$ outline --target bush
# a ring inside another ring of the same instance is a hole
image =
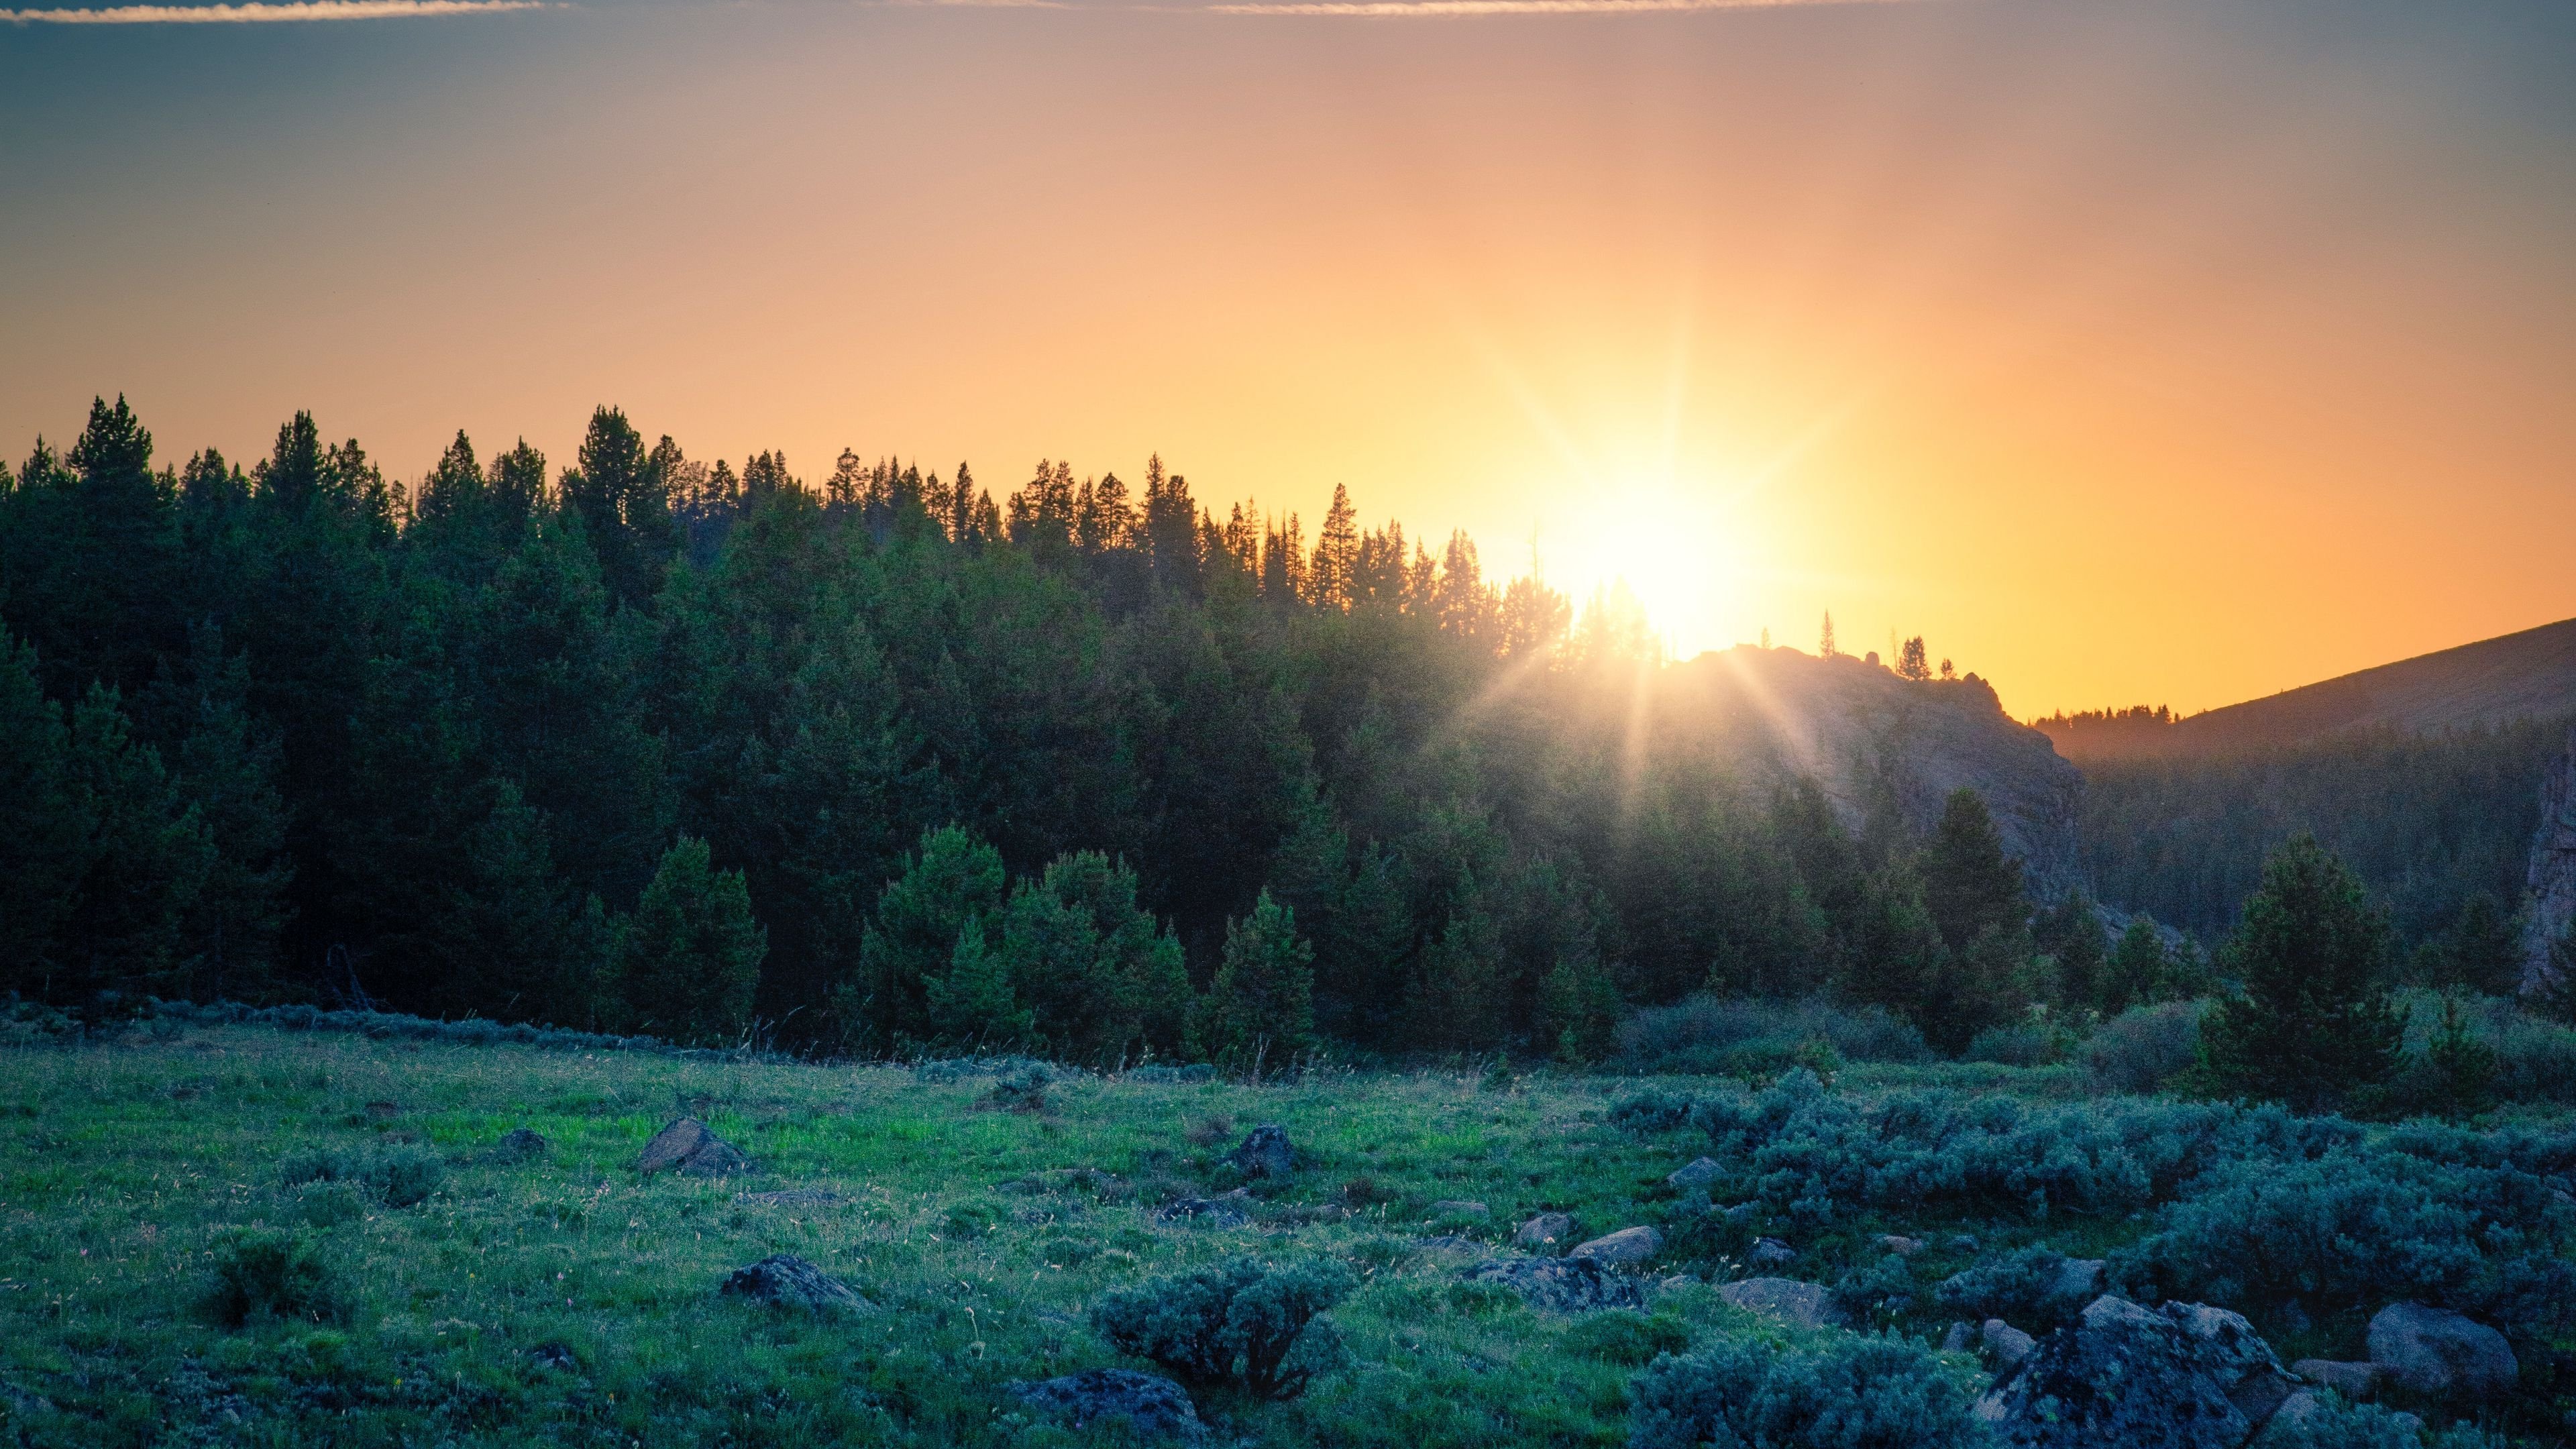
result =
[[[1935,1300],[1948,1315],[1972,1319],[2001,1318],[2028,1331],[2043,1331],[2084,1308],[2087,1296],[2066,1291],[2060,1272],[2069,1259],[2043,1246],[2015,1251],[1978,1264],[1943,1281],[1935,1290]]]
[[[2020,1067],[2036,1067],[2050,1064],[2057,1056],[2057,1042],[2047,1029],[2029,1022],[1984,1028],[1971,1039],[1962,1053],[1962,1060]]]
[[[2252,1442],[2252,1449],[2425,1449],[2426,1441],[2415,1426],[2388,1409],[2372,1404],[2353,1404],[2330,1392],[2320,1395],[2321,1407],[2302,1415],[2278,1414]],[[2447,1444],[2444,1437],[2433,1442]]]
[[[1246,1260],[1163,1279],[1106,1295],[1092,1309],[1092,1327],[1121,1352],[1151,1360],[1187,1381],[1236,1385],[1264,1398],[1285,1398],[1298,1393],[1315,1374],[1338,1367],[1343,1357],[1339,1335],[1316,1317],[1346,1296],[1354,1284],[1347,1270],[1335,1263],[1318,1262],[1271,1268]]]
[[[1659,1359],[1632,1385],[1630,1449],[1697,1449],[1710,1445],[1739,1449],[1965,1449],[1990,1442],[1970,1416],[1972,1397],[1962,1378],[1918,1344],[1896,1338],[1835,1335],[1813,1348],[1786,1349],[1753,1340],[1719,1343],[1692,1355]]]
[[[2100,1026],[2083,1048],[2083,1062],[2094,1084],[2102,1090],[2138,1094],[2155,1093],[2196,1063],[2199,1047],[2199,1023],[2206,1001],[2172,1001],[2130,1009]]]
[[[345,1322],[349,1315],[349,1298],[335,1270],[299,1234],[240,1232],[221,1242],[216,1251],[215,1279],[208,1296],[208,1308],[226,1327],[239,1328],[254,1320],[273,1318],[329,1323]]]
[[[444,1179],[445,1163],[435,1155],[419,1148],[399,1147],[371,1153],[317,1150],[290,1156],[280,1168],[285,1186],[295,1187],[310,1183],[348,1183],[365,1190],[371,1197],[388,1208],[407,1208],[428,1200]]]
[[[1587,1316],[1568,1328],[1564,1338],[1565,1350],[1577,1356],[1621,1365],[1642,1366],[1663,1354],[1684,1352],[1691,1341],[1688,1326],[1677,1318],[1661,1315],[1651,1316],[1629,1309],[1610,1309]]]
[[[1621,1060],[1628,1070],[1647,1073],[1733,1074],[1726,1060],[1730,1052],[1762,1044],[1775,1051],[1793,1050],[1810,1039],[1824,1042],[1845,1061],[1918,1063],[1931,1060],[1931,1051],[1916,1028],[1879,1006],[1845,1009],[1818,1001],[1727,1000],[1696,995],[1673,1006],[1639,1011],[1622,1023],[1617,1033]]]

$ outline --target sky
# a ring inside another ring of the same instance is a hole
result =
[[[252,458],[296,408],[415,479],[460,427],[487,451],[523,436],[561,463],[600,402],[707,459],[778,447],[812,480],[846,447],[1015,487],[1042,457],[1136,481],[1155,452],[1216,507],[1247,498],[1315,525],[1335,485],[1418,538],[1469,530],[1490,574],[1538,570],[1577,599],[1624,578],[1681,655],[1761,638],[1812,649],[1827,609],[1850,653],[1911,636],[1993,681],[2014,714],[2144,703],[2205,708],[2576,614],[2576,8],[2557,0],[1790,0],[1198,0],[895,4],[831,0],[323,0],[0,11],[0,448],[74,436],[92,394],[128,395],[172,461],[204,445]]]

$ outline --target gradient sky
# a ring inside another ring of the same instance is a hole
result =
[[[810,480],[846,445],[1013,487],[1040,456],[1135,479],[1156,449],[1211,503],[1248,497],[1316,519],[1335,482],[1419,535],[1469,528],[1491,570],[1543,569],[1577,596],[1624,571],[1683,653],[1758,636],[1811,648],[1825,608],[1854,653],[1902,631],[1995,680],[2014,713],[2151,701],[2198,709],[2576,613],[2576,14],[2563,0],[1689,4],[1680,0],[1494,0],[1414,5],[863,4],[842,0],[584,0],[504,11],[448,0],[368,0],[369,18],[209,24],[0,22],[0,445],[71,436],[92,393],[128,393],[170,457],[205,444],[252,456],[298,406],[413,479],[459,426],[488,449],[523,434],[561,462],[597,401],[709,458],[780,446]]]

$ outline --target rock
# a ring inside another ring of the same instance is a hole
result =
[[[2071,1307],[2076,1303],[2089,1302],[2099,1295],[2105,1260],[2067,1259],[2061,1261],[2047,1291],[2047,1296]]]
[[[2235,1449],[2289,1397],[2289,1386],[2268,1346],[2235,1314],[2201,1305],[2170,1303],[2153,1310],[2106,1294],[2087,1306],[2077,1320],[2036,1343],[2014,1375],[1979,1399],[1975,1413],[2004,1443],[2029,1449],[2086,1449],[2110,1445],[2152,1445],[2183,1449]]]
[[[495,1160],[523,1162],[544,1156],[550,1146],[547,1139],[532,1129],[521,1125],[502,1135],[498,1140],[491,1154]]]
[[[1926,1245],[1922,1239],[1896,1234],[1884,1234],[1877,1237],[1876,1244],[1886,1253],[1901,1257],[1909,1257],[1922,1251]]]
[[[1471,1281],[1497,1283],[1515,1292],[1534,1307],[1561,1312],[1581,1312],[1602,1308],[1642,1306],[1643,1297],[1637,1283],[1607,1268],[1600,1258],[1516,1257],[1486,1260],[1462,1270],[1461,1276]]]
[[[1264,1124],[1253,1129],[1225,1160],[1248,1175],[1255,1177],[1286,1177],[1292,1173],[1294,1165],[1294,1150],[1285,1129],[1275,1124]]]
[[[1723,1176],[1723,1169],[1713,1159],[1703,1156],[1668,1175],[1666,1182],[1686,1194],[1704,1199],[1712,1186]]]
[[[1483,1202],[1470,1200],[1440,1200],[1429,1204],[1428,1216],[1436,1219],[1445,1217],[1458,1218],[1489,1219],[1491,1215],[1490,1207]]]
[[[2314,1324],[2296,1298],[2286,1300],[2279,1311],[2279,1320],[2286,1331],[2295,1334],[2307,1332]]]
[[[872,1306],[857,1290],[800,1257],[780,1253],[733,1272],[721,1287],[724,1294],[746,1297],[781,1308],[824,1314],[865,1311]]]
[[[1718,1289],[1718,1296],[1733,1307],[1781,1320],[1801,1329],[1814,1329],[1845,1324],[1846,1315],[1822,1285],[1777,1277],[1761,1277],[1723,1284]]]
[[[1746,1201],[1729,1207],[1723,1210],[1723,1216],[1731,1222],[1741,1222],[1749,1220],[1761,1214],[1764,1208],[1758,1201]]]
[[[726,1176],[748,1171],[750,1162],[739,1150],[715,1135],[704,1122],[684,1117],[673,1121],[649,1140],[637,1164],[640,1171],[648,1176],[666,1169],[700,1176]]]
[[[2292,1393],[2275,1413],[2273,1423],[2296,1426],[2303,1423],[2326,1410],[2326,1402],[2317,1391],[2302,1388]]]
[[[549,1342],[538,1345],[530,1351],[530,1358],[541,1367],[566,1372],[577,1372],[579,1368],[578,1358],[569,1347],[559,1342]]]
[[[2034,1350],[2037,1341],[2027,1332],[2014,1328],[2000,1318],[1986,1320],[1982,1326],[1979,1337],[1981,1345],[2001,1365],[2008,1369],[2019,1367]]]
[[[1246,1189],[1237,1189],[1214,1198],[1183,1198],[1166,1205],[1154,1214],[1158,1220],[1166,1222],[1189,1222],[1198,1226],[1235,1227],[1249,1221],[1252,1215],[1252,1202]]]
[[[1940,1346],[1943,1352],[1959,1352],[1967,1350],[1977,1341],[1978,1329],[1967,1322],[1958,1321],[1952,1323],[1945,1333]]]
[[[1092,1370],[1037,1382],[1017,1381],[1006,1386],[1011,1397],[1033,1413],[1063,1421],[1078,1431],[1097,1423],[1123,1424],[1130,1433],[1145,1438],[1176,1438],[1191,1445],[1203,1442],[1206,1430],[1185,1390],[1172,1380],[1130,1369],[1113,1368]]]
[[[2518,1379],[2518,1363],[2502,1333],[2453,1312],[2413,1303],[2398,1303],[2382,1309],[2369,1323],[2367,1339],[2371,1362],[2384,1370],[2390,1381],[2413,1393],[2436,1397],[2455,1393],[2475,1397],[2508,1394]]]
[[[1415,1244],[1418,1251],[1471,1251],[1480,1253],[1485,1251],[1485,1245],[1475,1240],[1457,1235],[1442,1234],[1418,1238]]]
[[[1533,1217],[1521,1225],[1514,1235],[1514,1245],[1528,1252],[1552,1253],[1575,1234],[1575,1218],[1561,1212],[1544,1212]]]
[[[1577,1245],[1568,1256],[1579,1259],[1594,1259],[1613,1265],[1631,1265],[1649,1260],[1662,1250],[1664,1240],[1661,1232],[1649,1226],[1638,1226],[1617,1231]]]
[[[1755,1268],[1775,1268],[1784,1267],[1796,1261],[1798,1253],[1784,1242],[1776,1238],[1764,1237],[1756,1240],[1747,1254],[1747,1262]]]
[[[2348,1399],[2356,1402],[2370,1397],[2384,1371],[2379,1365],[2367,1362],[2335,1361],[2316,1359],[2301,1359],[2292,1364],[2289,1369],[2294,1376],[2324,1388],[2331,1389]]]

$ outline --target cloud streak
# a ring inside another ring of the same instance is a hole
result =
[[[0,23],[90,25],[286,23],[488,14],[549,8],[548,0],[251,0],[247,3],[196,5],[137,4],[97,8],[37,9],[0,9]]]
[[[1213,13],[1238,15],[1356,17],[1445,17],[1514,15],[1625,14],[1800,8],[1819,5],[1896,4],[1905,0],[1269,0],[1246,0],[1242,3],[1219,3],[1203,7]]]

